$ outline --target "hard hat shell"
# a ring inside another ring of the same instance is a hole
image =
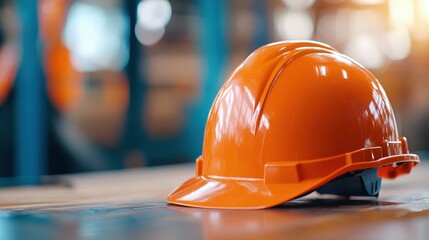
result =
[[[280,42],[264,46],[256,50],[232,73],[219,92],[210,111],[205,132],[202,156],[197,159],[196,168],[196,175],[170,194],[167,201],[180,205],[211,208],[265,208],[288,201],[313,191],[332,180],[348,172],[373,168],[378,168],[378,176],[393,178],[408,171],[420,161],[417,155],[409,154],[406,139],[399,137],[393,110],[380,83],[372,74],[359,64],[327,45],[316,42]]]

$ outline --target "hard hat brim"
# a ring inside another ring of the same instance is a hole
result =
[[[236,209],[259,209],[268,208],[286,202],[310,192],[325,183],[329,179],[318,179],[292,184],[264,184],[264,180],[256,180],[236,179],[232,181],[228,179],[224,179],[210,178],[199,176],[190,179],[172,193],[170,195],[167,200],[170,203],[186,206],[194,207],[211,208]]]
[[[307,194],[313,191],[327,183],[344,174],[352,171],[368,169],[376,167],[381,169],[386,168],[392,171],[405,172],[409,172],[419,161],[418,156],[413,154],[401,154],[382,158],[375,161],[355,163],[348,164],[336,170],[325,176],[317,178],[305,179],[302,181],[282,183],[270,183],[263,179],[239,178],[228,178],[205,176],[202,175],[191,178],[170,194],[166,200],[170,203],[185,206],[206,208],[237,209],[259,209],[268,208],[289,201]],[[389,164],[397,163],[402,162],[402,165],[393,169],[391,167],[383,167]]]

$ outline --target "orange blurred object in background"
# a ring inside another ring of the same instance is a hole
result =
[[[57,111],[61,113],[61,118],[83,137],[82,141],[87,142],[85,148],[94,148],[93,151],[103,151],[97,147],[109,149],[118,148],[129,100],[129,87],[128,80],[123,72],[103,69],[87,72],[78,69],[74,62],[72,49],[68,48],[63,39],[63,33],[67,20],[67,15],[71,2],[67,0],[40,0],[39,21],[44,49],[44,65],[46,80],[46,86],[49,99]],[[64,147],[78,155],[75,145],[80,146],[77,142],[64,141]],[[79,156],[81,162],[92,161],[91,157]],[[65,133],[56,133],[63,137]]]
[[[69,0],[39,0],[39,23],[41,36],[43,41],[45,45],[50,45],[56,42],[61,40],[62,33],[65,21],[67,15],[67,11],[69,3]]]
[[[74,100],[77,105],[69,111],[67,116],[77,125],[79,130],[91,141],[107,147],[113,147],[117,146],[125,120],[125,116],[129,100],[129,87],[127,79],[123,73],[110,71],[100,71],[102,72],[88,73],[85,82],[83,92],[81,98]]]
[[[77,71],[72,64],[70,52],[62,42],[58,42],[46,51],[44,58],[45,71],[47,80],[47,86],[48,94],[53,104],[59,111],[63,111],[69,109],[77,104],[77,102],[81,97],[83,93],[84,82],[83,79],[83,74]]]
[[[1,68],[0,75],[0,104],[4,102],[10,91],[13,85],[17,70],[19,62],[19,54],[17,48],[12,44],[5,44],[0,50],[0,70]]]
[[[66,17],[67,16],[68,0],[39,0],[39,22],[44,51],[44,65],[47,81],[48,96],[58,111],[62,112],[72,107],[81,96],[83,91],[83,74],[79,73],[72,64],[71,54],[68,48],[63,43],[61,39],[63,29]]]

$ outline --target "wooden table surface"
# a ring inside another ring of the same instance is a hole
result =
[[[429,240],[429,163],[422,163],[413,170],[412,174],[393,181],[384,181],[379,199],[357,198],[349,200],[334,198],[328,198],[314,194],[274,208],[263,210],[210,210],[175,206],[166,204],[165,196],[186,179],[194,174],[193,165],[182,165],[121,171],[61,176],[55,178],[57,184],[40,186],[4,188],[0,189],[0,239],[360,239],[414,239]]]

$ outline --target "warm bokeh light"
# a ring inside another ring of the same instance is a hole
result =
[[[388,3],[389,15],[389,19],[392,24],[396,26],[397,25],[404,25],[408,27],[412,27],[414,23],[415,19],[414,12],[414,1],[406,0],[389,0]]]
[[[383,45],[384,54],[392,60],[400,60],[405,58],[410,54],[411,48],[411,42],[408,31],[404,28],[401,29],[398,29],[389,31],[384,34],[383,43],[382,47]]]
[[[285,11],[281,11],[276,14],[276,29],[279,36],[281,40],[294,40],[311,39],[313,35],[314,28],[314,24],[311,16],[308,12],[300,10],[289,10]]]
[[[142,0],[138,5],[137,11],[138,19],[138,23],[144,28],[150,30],[155,30],[159,29],[164,28],[169,21],[171,17],[172,13],[171,4],[166,0]]]
[[[378,45],[378,41],[376,37],[368,34],[360,34],[350,39],[344,50],[345,54],[351,57],[366,67],[370,69],[376,69],[382,67],[385,63],[385,59],[383,53]]]
[[[384,0],[353,0],[354,3],[361,4],[379,4],[384,2]]]
[[[165,28],[153,29],[146,29],[141,26],[142,25],[136,24],[135,27],[135,33],[137,38],[140,43],[146,46],[150,46],[156,44],[163,36],[165,32]]]
[[[297,9],[305,9],[310,7],[314,4],[315,0],[282,0],[285,5],[290,8]]]
[[[171,19],[172,13],[171,3],[167,0],[143,0],[138,4],[137,11],[137,16],[138,20],[135,26],[135,31],[136,37],[140,43],[146,46],[151,46],[155,44],[160,41],[163,36],[165,32],[165,27]]]
[[[429,21],[429,0],[420,0],[420,8],[419,6],[421,16],[423,20]]]

